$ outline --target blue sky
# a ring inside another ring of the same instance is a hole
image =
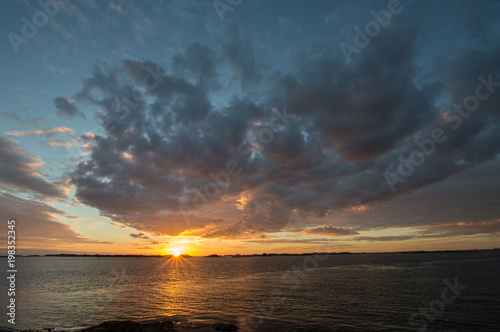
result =
[[[167,253],[177,247],[194,254],[275,251],[300,252],[322,248],[360,251],[491,248],[498,246],[499,212],[497,205],[500,140],[498,135],[500,94],[495,90],[499,77],[500,4],[495,1],[442,1],[435,3],[406,1],[152,1],[31,1],[7,1],[0,16],[2,34],[0,96],[3,102],[0,111],[2,219],[15,218],[24,232],[24,252],[120,252]],[[345,44],[358,50],[346,55]],[[237,152],[245,145],[250,153]]]

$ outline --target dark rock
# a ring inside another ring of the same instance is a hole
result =
[[[84,332],[154,332],[175,331],[175,323],[171,321],[166,321],[148,322],[142,323],[130,321],[108,321],[93,327],[87,328],[79,331]]]
[[[239,331],[238,327],[234,325],[230,324],[218,323],[211,325],[211,328],[215,330],[215,331],[230,332],[235,332]]]

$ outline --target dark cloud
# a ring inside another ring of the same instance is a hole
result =
[[[403,235],[401,236],[378,236],[376,237],[362,236],[354,238],[354,240],[359,241],[367,241],[371,242],[376,241],[398,241],[407,240],[415,238],[415,236]]]
[[[63,197],[61,189],[58,185],[43,179],[36,169],[39,166],[44,165],[41,159],[32,157],[25,153],[19,145],[14,141],[6,138],[0,137],[0,177],[3,189],[30,191],[44,196],[53,197]]]
[[[144,233],[140,233],[134,234],[136,233],[132,233],[128,235],[134,238],[142,238],[146,239],[148,238]]]
[[[435,225],[417,230],[410,235],[388,236],[359,236],[351,239],[355,241],[398,241],[414,239],[426,239],[443,238],[455,236],[468,236],[481,234],[482,235],[493,235],[500,232],[500,223],[499,219],[494,221],[486,221],[488,222],[480,221],[451,223],[447,223],[439,225]]]
[[[343,246],[351,246],[349,245],[341,244],[337,244],[333,241],[331,239],[325,238],[302,239],[287,238],[283,239],[272,238],[268,239],[253,239],[245,240],[245,242],[250,243],[274,244],[276,243],[287,244],[321,244],[329,248],[333,246],[334,247],[338,245]]]
[[[496,158],[500,152],[499,119],[500,91],[481,102],[480,108],[456,128],[443,113],[443,108],[462,103],[467,96],[474,94],[480,75],[498,82],[500,48],[494,46],[478,50],[461,49],[454,55],[435,59],[432,75],[424,75],[420,64],[422,28],[412,17],[396,17],[349,65],[339,55],[337,45],[322,44],[298,53],[289,72],[268,71],[264,59],[257,58],[253,39],[233,24],[225,27],[219,37],[219,49],[215,50],[197,43],[176,54],[170,64],[131,59],[123,60],[119,65],[99,64],[94,66],[93,76],[84,80],[77,100],[100,107],[97,117],[103,125],[104,134],[95,136],[89,159],[79,164],[71,176],[80,201],[95,207],[115,221],[139,230],[175,235],[187,230],[204,229],[204,237],[255,237],[293,227],[300,230],[301,221],[310,217],[323,219],[319,225],[327,225],[334,216],[352,208],[371,206],[448,178],[457,173]],[[448,139],[436,145],[409,177],[405,177],[392,191],[384,174],[398,174],[403,159],[419,148],[418,142],[431,138],[436,128],[442,129]],[[358,231],[399,224],[382,221],[347,227],[313,227],[309,233],[327,235],[354,235]],[[226,103],[215,97],[222,77],[215,59],[223,59],[231,68],[229,82],[239,82],[241,89],[230,90],[233,95]],[[237,165],[237,175],[228,175],[228,164]]]
[[[154,245],[164,244],[168,242],[162,242],[150,239],[150,237],[141,232],[139,233],[132,233],[128,235],[136,239],[138,239],[147,240],[149,244]],[[139,246],[141,244],[137,243],[136,242],[135,246]]]
[[[251,86],[259,83],[261,76],[261,64],[258,63],[254,53],[254,50],[252,38],[244,31],[236,25],[231,23],[224,26],[220,34],[220,40],[219,42],[223,57],[224,62],[228,64],[234,71],[235,78],[241,82],[241,87],[245,89]]]
[[[399,145],[402,140],[432,119],[434,111],[432,105],[435,96],[428,87],[423,89],[416,86],[413,80],[416,76],[417,66],[413,63],[417,53],[415,43],[417,32],[414,26],[398,26],[390,25],[362,54],[352,66],[345,66],[332,56],[332,50],[326,47],[318,50],[311,51],[298,60],[299,71],[295,77],[285,76],[276,78],[273,87],[275,91],[275,103],[286,105],[291,113],[296,114],[310,123],[319,133],[322,143],[333,149],[346,161],[366,162],[386,153]]]
[[[418,238],[443,238],[451,236],[461,236],[477,234],[483,236],[493,236],[498,232],[500,208],[497,203],[500,199],[500,180],[496,175],[500,169],[500,160],[494,160],[464,171],[431,186],[426,187],[407,195],[402,195],[392,200],[375,205],[366,211],[358,212],[351,211],[335,218],[337,225],[343,228],[351,228],[356,227],[358,231],[369,230],[378,230],[386,228],[399,228],[404,227],[409,229],[409,234],[405,234],[401,239]],[[355,240],[370,240],[363,237],[356,237]],[[394,236],[394,241],[398,241],[398,236]],[[371,237],[373,241],[377,241],[376,237]]]
[[[440,238],[452,236],[468,236],[472,235],[485,234],[496,234],[500,232],[500,220],[493,220],[491,221],[479,221],[459,222],[455,224],[444,224],[423,229],[416,232],[418,235],[414,237],[423,238]]]
[[[317,235],[336,236],[341,236],[354,235],[359,234],[358,232],[350,229],[346,229],[335,227],[330,226],[328,227],[320,227],[311,229],[307,229],[302,231],[303,234],[313,234]]]
[[[148,239],[148,235],[147,237],[144,233],[132,233],[128,235],[130,236],[137,239],[137,238]]]
[[[84,119],[86,119],[85,115],[76,107],[73,100],[69,100],[62,97],[58,97],[53,100],[53,102],[57,109],[57,114],[60,116],[70,118],[76,117],[78,116]]]
[[[175,55],[172,62],[172,66],[178,77],[185,77],[188,79],[193,79],[196,85],[208,90],[216,90],[221,87],[218,81],[217,64],[216,55],[213,50],[198,43],[194,43],[187,48],[184,53],[179,53]]]

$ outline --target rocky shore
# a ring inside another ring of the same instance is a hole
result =
[[[108,321],[92,327],[82,329],[60,330],[49,328],[38,330],[28,329],[30,330],[18,330],[4,327],[0,327],[0,332],[64,332],[68,331],[75,332],[166,332],[181,332],[190,331],[205,332],[203,331],[211,332],[215,331],[228,332],[234,332],[239,331],[238,327],[234,325],[221,323],[216,323],[206,327],[194,327],[196,326],[189,327],[177,325],[175,321],[157,321],[145,322],[123,321]]]

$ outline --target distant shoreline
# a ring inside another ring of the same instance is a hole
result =
[[[286,256],[294,256],[323,255],[327,254],[330,255],[348,255],[371,254],[420,254],[425,253],[429,254],[438,253],[471,252],[486,251],[493,251],[500,250],[500,248],[495,248],[493,249],[480,249],[460,250],[456,250],[414,251],[377,252],[324,252],[302,253],[297,254],[287,253],[273,253],[251,254],[244,254],[222,255],[213,254],[204,256],[193,256],[186,254],[182,254],[178,256],[170,255],[148,255],[126,254],[67,254],[63,253],[57,254],[33,255],[16,255],[16,257],[87,257],[110,258],[178,258],[176,257],[185,258],[202,258],[207,257],[211,258],[228,257],[238,258],[243,257],[263,257]],[[0,255],[0,257],[8,257],[4,255]]]

